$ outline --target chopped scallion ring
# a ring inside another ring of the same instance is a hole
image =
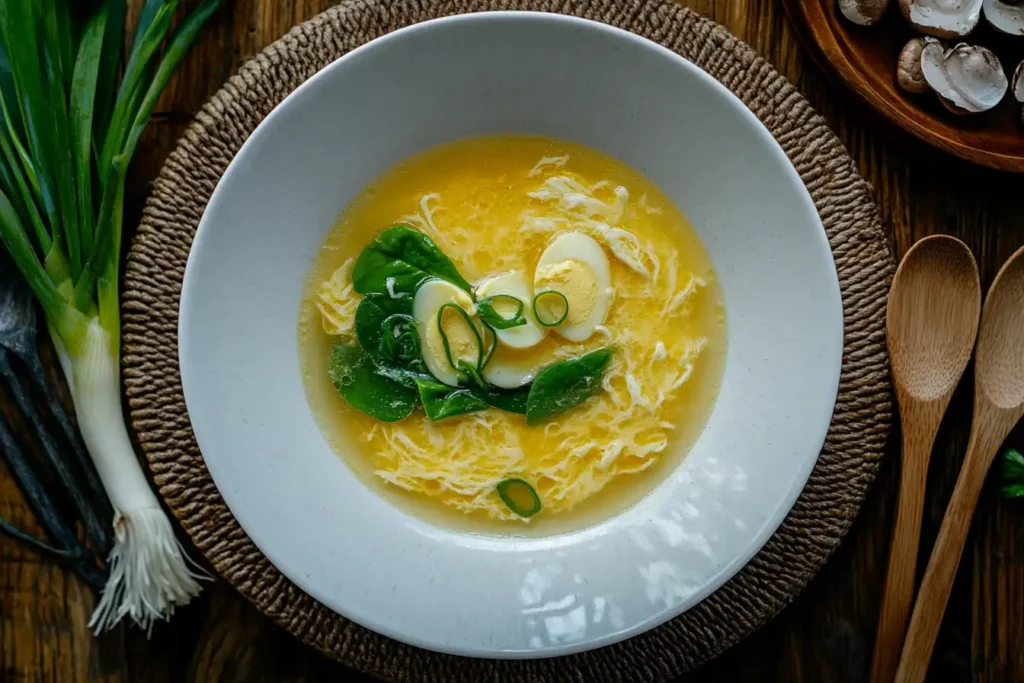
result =
[[[492,358],[497,347],[498,343],[498,337],[495,331],[491,326],[484,322],[485,334],[489,332],[491,340],[489,347],[478,368],[481,373]]]
[[[526,518],[533,516],[541,510],[541,501],[535,489],[527,482],[518,478],[511,478],[499,482],[496,487],[499,496],[508,508],[517,515]]]
[[[443,320],[445,311],[451,309],[457,312],[462,318],[472,333],[475,338],[477,346],[477,360],[476,364],[479,369],[483,366],[485,356],[484,351],[484,345],[480,333],[467,312],[458,304],[449,302],[444,304],[438,309],[437,318],[437,324],[443,347],[446,359],[452,369],[458,371],[458,364],[451,354],[450,344],[447,333],[444,331]]]
[[[459,360],[459,372],[466,376],[465,379],[468,384],[480,387],[485,387],[486,384],[480,375],[480,371],[475,368],[471,362],[467,362],[464,360]]]
[[[420,339],[415,320],[410,314],[393,314],[385,319],[382,324],[383,333],[381,337],[381,345],[386,356],[394,360],[409,361],[419,357],[420,353]]]
[[[523,313],[525,306],[523,301],[511,295],[505,294],[497,294],[477,301],[477,307],[481,320],[494,329],[504,330],[526,325],[528,321]],[[515,307],[514,313],[510,316],[503,315],[496,310],[494,306],[498,301],[511,301]]]
[[[561,324],[566,320],[569,310],[569,306],[568,301],[564,294],[555,290],[546,290],[536,294],[533,300],[533,309],[534,315],[538,323],[545,327],[555,327]],[[538,304],[543,296],[549,299],[556,297],[561,300],[563,309],[559,317],[556,313],[554,318],[549,318],[545,319],[541,314],[538,308]]]

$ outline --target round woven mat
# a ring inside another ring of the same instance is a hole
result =
[[[755,630],[787,605],[819,569],[847,531],[875,475],[891,423],[892,406],[884,338],[885,301],[893,264],[868,187],[841,145],[800,94],[766,62],[721,27],[667,0],[351,0],[296,28],[245,65],[203,108],[158,176],[131,249],[125,271],[123,368],[131,419],[162,496],[198,548],[229,583],[288,631],[351,667],[393,681],[461,681],[661,681],[699,665]],[[294,586],[261,554],[232,516],[209,475],[191,430],[180,384],[176,337],[180,288],[193,235],[212,191],[237,150],[270,110],[301,83],[344,53],[392,30],[439,16],[492,9],[532,9],[574,14],[624,28],[657,41],[697,64],[737,94],[775,135],[808,186],[828,234],[839,273],[845,313],[845,359],[837,405],[823,451],[803,493],[777,533],[736,577],[684,615],[631,640],[595,651],[557,659],[526,661],[472,660],[420,650],[380,636],[337,615]]]

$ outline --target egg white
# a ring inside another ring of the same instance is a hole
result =
[[[598,242],[583,232],[574,231],[561,234],[548,245],[538,261],[534,282],[534,291],[538,293],[557,288],[550,285],[541,275],[552,268],[560,268],[570,271],[575,271],[575,275],[593,280],[592,293],[583,293],[571,289],[561,292],[566,298],[572,319],[572,311],[589,309],[589,314],[585,320],[574,323],[568,321],[551,329],[569,341],[580,342],[587,340],[604,321],[612,301],[611,275],[608,257]]]
[[[428,369],[440,382],[453,387],[459,385],[459,375],[447,360],[439,335],[437,319],[441,307],[449,303],[455,303],[468,313],[482,336],[482,328],[475,316],[475,307],[468,293],[449,282],[439,279],[432,279],[423,283],[416,292],[413,303],[413,314],[420,337],[421,354]],[[464,360],[473,364],[477,363],[477,349],[475,344],[468,348],[460,348],[458,341],[463,331],[459,325],[464,327],[464,323],[455,323],[449,328],[446,321],[445,329],[451,343],[451,352],[454,360]]]
[[[476,288],[477,300],[501,294],[517,298],[524,303],[523,313],[527,324],[511,328],[495,330],[500,343],[512,348],[527,348],[537,345],[546,335],[546,330],[537,323],[532,310],[533,291],[530,283],[522,272],[513,271],[483,279]]]

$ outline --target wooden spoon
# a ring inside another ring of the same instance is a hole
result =
[[[982,316],[975,362],[975,396],[972,429],[964,462],[931,555],[911,619],[896,678],[897,683],[911,683],[924,681],[933,649],[972,519],[986,475],[1000,446],[1016,423],[1024,414],[1024,247],[1016,252],[998,273],[987,296]]]
[[[928,465],[937,431],[955,389],[969,361],[975,341],[981,307],[981,289],[976,261],[964,243],[949,236],[934,236],[919,241],[905,256],[894,278],[888,300],[887,319],[887,339],[902,426],[902,463],[898,507],[890,550],[887,578],[875,644],[871,682],[891,683],[895,674],[913,599],[921,521]]]

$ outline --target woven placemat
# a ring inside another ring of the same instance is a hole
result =
[[[131,420],[162,496],[200,551],[229,583],[288,631],[351,667],[393,681],[461,682],[663,680],[695,667],[754,631],[788,604],[824,563],[848,529],[876,473],[891,423],[892,408],[884,333],[885,301],[893,264],[868,187],[840,143],[801,95],[763,59],[719,26],[667,0],[351,0],[299,26],[246,64],[204,107],[162,169],[147,204],[125,268],[123,366]],[[749,565],[718,591],[678,618],[641,636],[600,650],[557,659],[526,661],[473,660],[428,652],[387,639],[340,617],[291,584],[258,550],[232,516],[207,471],[191,430],[180,383],[176,338],[180,288],[193,235],[215,185],[246,138],[275,105],[305,80],[344,53],[392,30],[439,16],[492,9],[532,9],[578,15],[630,30],[658,42],[696,63],[740,97],[775,135],[808,186],[828,234],[839,273],[845,316],[845,358],[838,401],[823,451],[803,493],[781,527]]]

